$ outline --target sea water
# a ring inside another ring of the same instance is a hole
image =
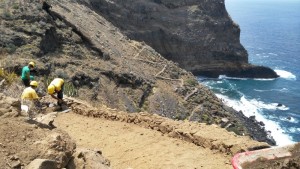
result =
[[[206,85],[214,91],[218,97],[222,99],[227,105],[232,107],[237,110],[241,110],[247,117],[251,116],[255,116],[258,121],[264,122],[266,131],[269,131],[276,141],[278,145],[285,145],[294,142],[300,142],[300,0],[226,0],[226,8],[233,21],[239,25],[241,30],[241,42],[248,52],[249,56],[249,62],[256,65],[262,65],[267,66],[275,70],[280,77],[276,79],[243,79],[231,77],[221,76],[217,79],[207,79],[199,77],[199,81]]]

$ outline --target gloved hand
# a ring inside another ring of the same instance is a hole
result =
[[[34,76],[30,75],[30,80],[34,80]]]

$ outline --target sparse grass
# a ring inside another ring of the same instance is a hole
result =
[[[10,85],[15,81],[16,81],[17,77],[18,77],[17,74],[16,74],[12,71],[7,71],[2,68],[0,68],[0,79],[5,79],[6,83]]]
[[[69,82],[65,82],[64,87],[64,94],[66,94],[68,96],[75,97],[73,96],[78,96],[78,90],[73,84]]]
[[[194,79],[188,79],[184,82],[190,86],[194,86],[198,85],[198,81]]]
[[[17,48],[15,45],[10,43],[10,44],[7,45],[6,49],[9,54],[11,54],[15,52]]]
[[[12,7],[12,8],[16,10],[19,9],[19,4],[18,3],[14,3]]]
[[[12,18],[12,14],[7,10],[2,13],[2,17],[5,19],[11,19]]]

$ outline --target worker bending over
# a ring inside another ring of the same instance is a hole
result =
[[[61,110],[62,110],[63,98],[64,82],[64,80],[60,78],[55,78],[50,84],[48,87],[48,94],[50,94],[52,98],[56,99],[57,101],[57,105],[59,106],[58,109]],[[56,92],[57,96],[54,95]]]

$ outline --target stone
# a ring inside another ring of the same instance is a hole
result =
[[[25,169],[58,169],[57,166],[56,162],[54,160],[44,159],[37,159],[33,160],[30,164],[25,167]]]
[[[21,166],[21,162],[19,160],[15,160],[11,162],[11,167],[15,169],[16,168],[22,167]]]
[[[101,151],[99,150],[94,151],[89,149],[81,148],[77,148],[74,154],[73,153],[73,157],[70,161],[67,166],[67,169],[79,168],[98,169],[109,169],[110,167],[110,162],[101,155]]]

